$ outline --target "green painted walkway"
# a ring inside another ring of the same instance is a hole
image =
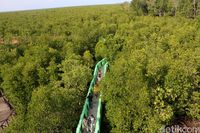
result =
[[[97,97],[93,95],[93,99],[91,103],[89,103],[88,97],[90,93],[93,94],[95,84],[97,84],[97,79],[99,71],[101,70],[102,74],[102,79],[105,75],[107,70],[108,64],[107,60],[104,58],[96,64],[93,76],[93,78],[90,84],[86,98],[83,108],[78,125],[76,129],[76,133],[83,133],[84,125],[84,118],[88,118],[91,114],[92,115],[94,116],[96,121],[95,122],[94,131],[91,133],[100,133],[101,121],[101,113],[102,107],[101,98],[101,94],[97,94],[99,95]],[[90,109],[89,104],[92,104],[93,107],[91,108]],[[88,132],[86,133],[90,133],[92,132]]]

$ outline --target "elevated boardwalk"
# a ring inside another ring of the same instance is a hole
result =
[[[93,75],[93,78],[90,84],[86,98],[82,111],[78,125],[76,129],[76,133],[100,133],[101,121],[101,112],[102,108],[101,97],[101,93],[98,87],[98,85],[103,77],[104,77],[107,70],[108,64],[107,60],[104,58],[96,64]],[[92,119],[93,117],[93,121]]]
[[[92,108],[89,108],[88,111],[88,116],[92,116],[91,115],[95,116],[95,120],[97,115],[98,110],[99,100],[99,95],[96,97],[94,94],[93,97],[91,104],[92,104]],[[94,124],[95,126],[96,124],[96,119]],[[94,130],[95,132],[95,128],[94,126]]]
[[[11,119],[9,118],[15,114],[14,110],[12,106],[8,101],[3,95],[1,91],[0,94],[0,131],[4,128],[8,126],[10,120]]]
[[[89,112],[88,110],[89,113],[89,117],[90,115],[97,116],[97,112],[99,99],[99,94],[97,97],[93,95],[93,99],[91,103],[92,104],[92,108],[89,108]]]

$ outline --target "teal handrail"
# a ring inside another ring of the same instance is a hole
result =
[[[88,97],[90,93],[93,93],[93,89],[95,84],[96,84],[97,76],[98,76],[98,72],[101,68],[103,71],[103,75],[104,77],[107,70],[108,64],[108,63],[106,58],[103,59],[96,64],[93,75],[93,78],[90,84],[87,95],[86,97]],[[89,102],[88,98],[86,98],[81,115],[79,121],[78,125],[76,129],[76,133],[82,133],[83,123],[84,116],[87,117],[88,117],[89,106]],[[101,112],[102,108],[101,101],[101,96],[100,94],[98,105],[96,120],[95,131],[95,133],[100,133],[101,119]]]

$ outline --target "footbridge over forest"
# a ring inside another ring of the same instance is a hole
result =
[[[12,106],[6,98],[1,90],[0,91],[0,131],[4,128],[8,126],[9,122],[10,121],[12,116],[15,114],[13,106]]]
[[[76,133],[100,133],[101,122],[102,114],[101,116],[102,106],[101,95],[99,90],[98,89],[98,85],[103,77],[105,76],[108,67],[108,63],[106,59],[104,58],[96,64],[93,75],[93,78],[90,84],[88,91],[82,111],[78,125],[76,129]],[[92,124],[93,126],[91,131],[91,125],[87,125],[86,121],[88,121],[88,119],[90,116],[94,116],[95,120]],[[92,99],[91,101],[89,97],[92,95]]]

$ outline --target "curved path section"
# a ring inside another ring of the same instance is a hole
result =
[[[101,119],[101,111],[102,107],[101,102],[101,95],[98,89],[98,85],[103,77],[104,77],[107,70],[108,64],[107,60],[104,58],[96,64],[93,76],[93,78],[90,84],[86,98],[83,108],[78,125],[76,129],[76,133],[100,133]]]

